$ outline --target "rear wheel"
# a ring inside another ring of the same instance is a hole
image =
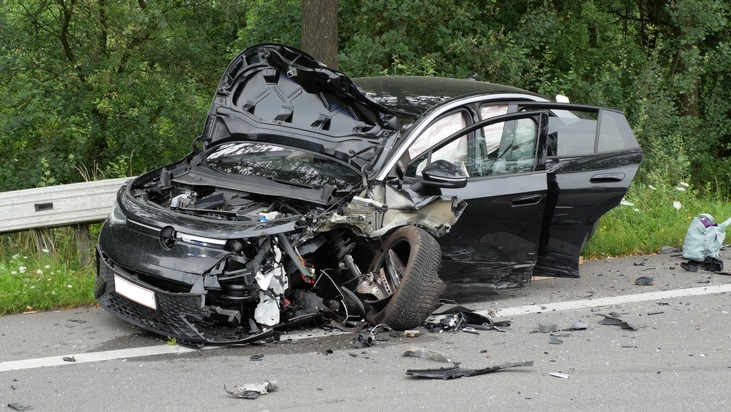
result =
[[[439,297],[446,291],[446,286],[440,278],[438,272],[441,262],[441,250],[436,240],[425,231],[414,226],[406,226],[396,230],[382,243],[373,259],[370,270],[390,294],[390,296],[370,304],[367,320],[374,324],[384,323],[395,329],[408,329],[421,325],[436,307]]]

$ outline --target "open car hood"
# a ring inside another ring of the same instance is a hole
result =
[[[275,44],[261,44],[247,48],[233,60],[222,76],[208,114],[202,137],[205,149],[217,144],[236,141],[262,141],[299,148],[329,155],[362,166],[373,158],[376,147],[381,140],[395,134],[398,127],[396,117],[385,108],[364,95],[345,74],[325,66],[306,53],[287,46]]]

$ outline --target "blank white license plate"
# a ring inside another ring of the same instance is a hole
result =
[[[137,285],[115,274],[114,276],[115,286],[115,292],[133,301],[150,308],[156,311],[156,304],[155,293],[152,291]]]

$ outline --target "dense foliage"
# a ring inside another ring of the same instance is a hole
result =
[[[681,179],[728,196],[731,189],[731,32],[727,0],[521,0],[442,0],[426,2],[418,0],[340,0],[339,19],[340,69],[353,76],[384,74],[419,74],[460,77],[477,76],[482,80],[511,84],[549,96],[565,94],[574,102],[612,106],[625,110],[647,155],[640,172],[645,183],[663,182],[671,186]],[[225,0],[213,2],[198,0],[116,1],[106,0],[5,0],[0,16],[0,153],[5,161],[0,171],[0,191],[76,181],[100,175],[111,177],[135,174],[183,156],[200,130],[214,88],[229,59],[241,49],[256,42],[273,41],[300,46],[300,0]]]

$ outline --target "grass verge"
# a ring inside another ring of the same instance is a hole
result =
[[[655,253],[664,246],[681,247],[691,220],[700,213],[709,213],[720,222],[731,217],[731,202],[709,195],[702,196],[693,187],[682,182],[673,186],[660,184],[652,185],[634,182],[621,204],[600,219],[595,235],[585,246],[583,256],[589,259]]]
[[[50,257],[15,254],[5,261],[0,263],[0,314],[48,310],[60,308],[82,306],[94,304],[93,293],[93,286],[95,278],[92,267],[77,267]]]

